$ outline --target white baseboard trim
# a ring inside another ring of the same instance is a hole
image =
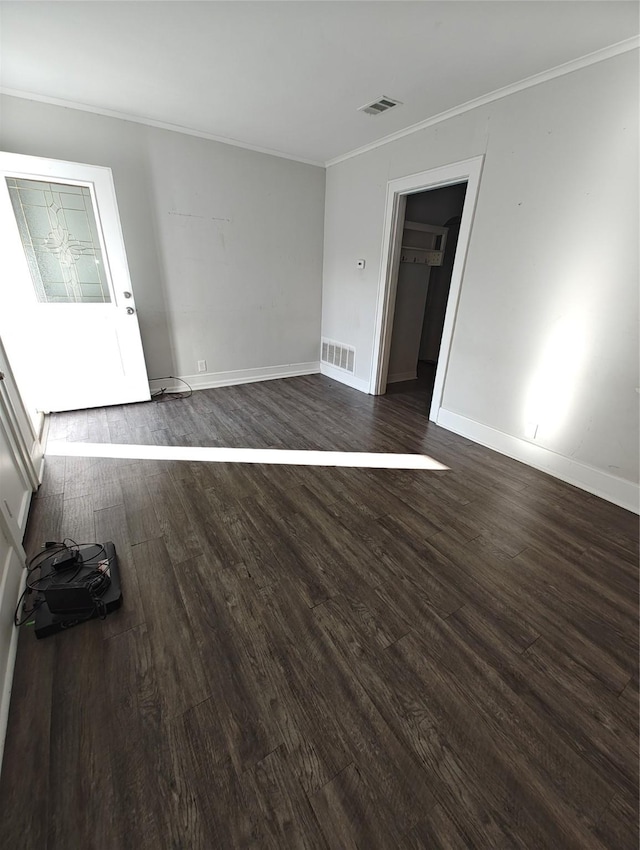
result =
[[[369,393],[370,386],[369,381],[358,378],[350,373],[321,362],[320,365],[320,372],[324,375],[348,386],[364,393]]]
[[[213,373],[200,373],[193,375],[175,376],[183,379],[195,390],[205,389],[299,376],[301,375],[316,374],[320,371],[320,365],[318,361],[313,362],[290,364]],[[170,382],[153,379],[148,382],[152,393],[163,387],[170,392],[183,391],[187,388],[178,381]]]
[[[520,438],[505,433],[451,411],[441,408],[437,418],[437,424],[444,428],[533,467],[635,513],[640,513],[640,485],[571,459]]]
[[[44,452],[36,466],[36,471],[38,478],[39,483],[41,484],[44,476],[45,460]]]
[[[44,469],[44,450],[46,443],[42,441],[42,430],[41,430],[39,439],[34,440],[30,450],[30,458],[38,479],[38,483],[41,484],[43,479]]]
[[[34,425],[37,439],[42,442],[44,430],[47,423],[47,418],[46,414],[42,411],[37,411],[37,419]]]
[[[394,374],[387,377],[387,383],[392,383],[408,381],[417,379],[417,374],[416,370],[407,372]]]

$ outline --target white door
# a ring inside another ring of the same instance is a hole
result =
[[[111,172],[109,168],[0,152],[0,233],[3,245],[0,254],[0,329],[28,403],[46,411],[78,409],[148,400],[150,392]]]

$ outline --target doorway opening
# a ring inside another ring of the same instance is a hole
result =
[[[428,409],[431,402],[446,310],[467,185],[465,182],[411,194],[406,200],[396,291],[386,387],[386,393],[411,393],[421,405]]]
[[[481,156],[388,182],[387,187],[383,249],[375,330],[375,337],[370,392],[375,395],[412,389],[421,397],[421,405],[429,409],[429,419],[437,422],[442,401],[459,297],[484,158]]]

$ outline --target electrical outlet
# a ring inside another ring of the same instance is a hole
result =
[[[197,362],[197,366],[198,372],[206,372],[207,370],[206,360],[200,360]]]

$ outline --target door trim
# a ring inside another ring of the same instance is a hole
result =
[[[27,410],[13,372],[11,364],[2,339],[0,336],[0,359],[3,371],[0,381],[0,399],[5,409],[5,419],[18,449],[24,471],[33,491],[40,485],[42,478],[43,450],[41,441],[32,419]]]
[[[399,263],[399,242],[401,238],[406,196],[427,190],[467,182],[467,186],[443,329],[442,339],[436,372],[429,419],[436,422],[442,402],[459,299],[484,160],[483,155],[389,181],[387,185],[382,251],[374,333],[374,347],[369,392],[375,395],[385,394]]]
[[[43,464],[43,448],[24,405],[2,342],[0,337],[0,362],[2,378],[0,380],[0,430],[4,435],[12,454],[14,463],[24,486],[24,495],[16,516],[12,513],[4,500],[0,500],[0,523],[16,548],[21,548],[26,526],[32,493],[37,490],[42,480]]]

